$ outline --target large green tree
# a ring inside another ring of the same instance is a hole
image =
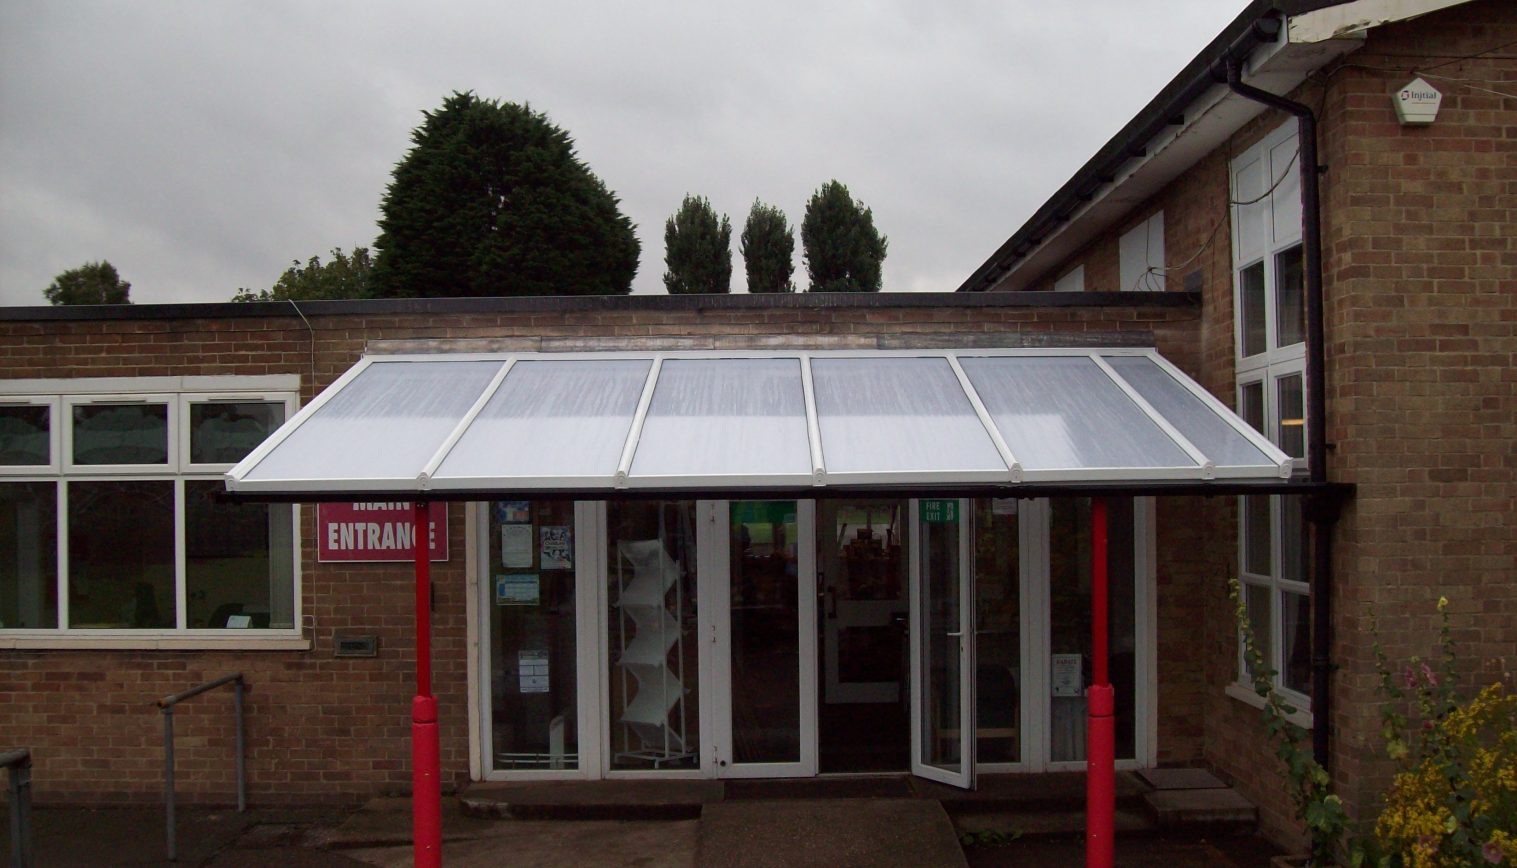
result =
[[[412,132],[413,147],[397,165],[383,201],[371,288],[382,297],[622,294],[630,292],[640,250],[632,222],[618,209],[618,200],[575,154],[572,138],[544,115],[519,104],[479,99],[472,93],[453,93]]]
[[[107,261],[102,260],[62,272],[43,291],[45,298],[54,305],[129,304],[130,283],[121,279],[115,267]]]
[[[665,259],[667,270],[662,279],[669,294],[716,293],[729,293],[732,270],[730,221],[726,215],[719,216],[705,198],[687,195],[678,211],[666,221],[665,232],[666,255]]]
[[[852,198],[846,186],[833,179],[817,190],[809,200],[802,225],[802,240],[810,283],[809,292],[879,292],[882,285],[881,266],[887,251],[887,239],[875,229],[871,210]]]
[[[355,247],[351,254],[346,254],[339,248],[332,248],[329,262],[323,263],[319,255],[313,256],[304,264],[297,260],[277,279],[272,288],[256,292],[245,288],[240,288],[233,298],[233,302],[364,298],[370,295],[371,258],[367,248]]]
[[[749,212],[740,240],[747,280],[748,293],[794,293],[793,274],[794,235],[786,217],[779,208],[767,205],[756,199]]]

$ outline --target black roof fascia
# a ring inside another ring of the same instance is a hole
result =
[[[1242,59],[1273,35],[1262,32],[1263,22],[1350,2],[1344,0],[1253,0],[1229,25],[1202,50],[1193,60],[980,266],[955,290],[963,294],[988,291],[1011,266],[1106,184],[1112,182],[1119,167],[1147,147],[1148,142],[1182,116],[1191,103],[1216,84],[1225,82],[1225,76],[1218,77],[1219,66],[1228,55]]]
[[[720,294],[376,299],[279,302],[87,305],[0,307],[0,321],[16,322],[187,319],[227,319],[302,316],[419,315],[649,311],[693,311],[785,309],[923,308],[937,307],[960,308],[1011,307],[1048,308],[1090,308],[1113,307],[1165,308],[1200,306],[1200,293],[1069,293],[1037,292],[973,296],[959,293],[873,293]]]

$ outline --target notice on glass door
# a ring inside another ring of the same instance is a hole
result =
[[[547,650],[521,650],[518,654],[519,689],[522,694],[549,692],[549,655]]]
[[[1083,682],[1082,663],[1082,654],[1052,654],[1050,677],[1052,695],[1056,697],[1077,697],[1082,695]]]
[[[500,527],[501,552],[502,566],[509,568],[528,568],[532,566],[533,556],[533,529],[531,524],[507,524]]]

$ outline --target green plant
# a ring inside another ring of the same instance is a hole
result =
[[[1334,852],[1348,828],[1349,818],[1341,799],[1331,791],[1331,779],[1326,769],[1316,760],[1307,746],[1305,730],[1288,719],[1297,710],[1283,699],[1273,687],[1274,671],[1269,668],[1257,646],[1238,579],[1229,578],[1229,592],[1242,638],[1243,651],[1253,689],[1264,700],[1263,713],[1266,731],[1277,756],[1285,766],[1291,800],[1297,816],[1306,826],[1311,838],[1311,865],[1329,865],[1334,863]]]
[[[1006,832],[994,829],[982,829],[960,833],[959,838],[961,846],[967,848],[991,848],[1007,846],[1022,837],[1022,832],[1016,829]]]
[[[1363,861],[1388,868],[1433,868],[1517,862],[1517,695],[1508,695],[1500,682],[1489,685],[1465,703],[1458,699],[1456,658],[1451,636],[1447,598],[1439,598],[1441,660],[1436,668],[1414,656],[1396,678],[1380,643],[1374,612],[1369,613],[1381,693],[1386,700],[1381,709],[1382,736],[1388,754],[1397,767],[1384,807],[1375,824],[1374,854]],[[1415,723],[1404,712],[1410,693],[1417,713]]]

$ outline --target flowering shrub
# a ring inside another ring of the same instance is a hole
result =
[[[1517,695],[1507,694],[1500,683],[1489,685],[1467,702],[1460,703],[1455,692],[1455,658],[1450,637],[1447,598],[1439,598],[1441,661],[1438,669],[1414,657],[1397,678],[1393,673],[1376,639],[1375,650],[1381,690],[1388,700],[1381,710],[1382,734],[1389,755],[1398,768],[1375,826],[1376,856],[1356,859],[1381,866],[1419,868],[1489,864],[1517,864]],[[1415,698],[1417,722],[1414,726],[1400,710],[1408,693]]]

